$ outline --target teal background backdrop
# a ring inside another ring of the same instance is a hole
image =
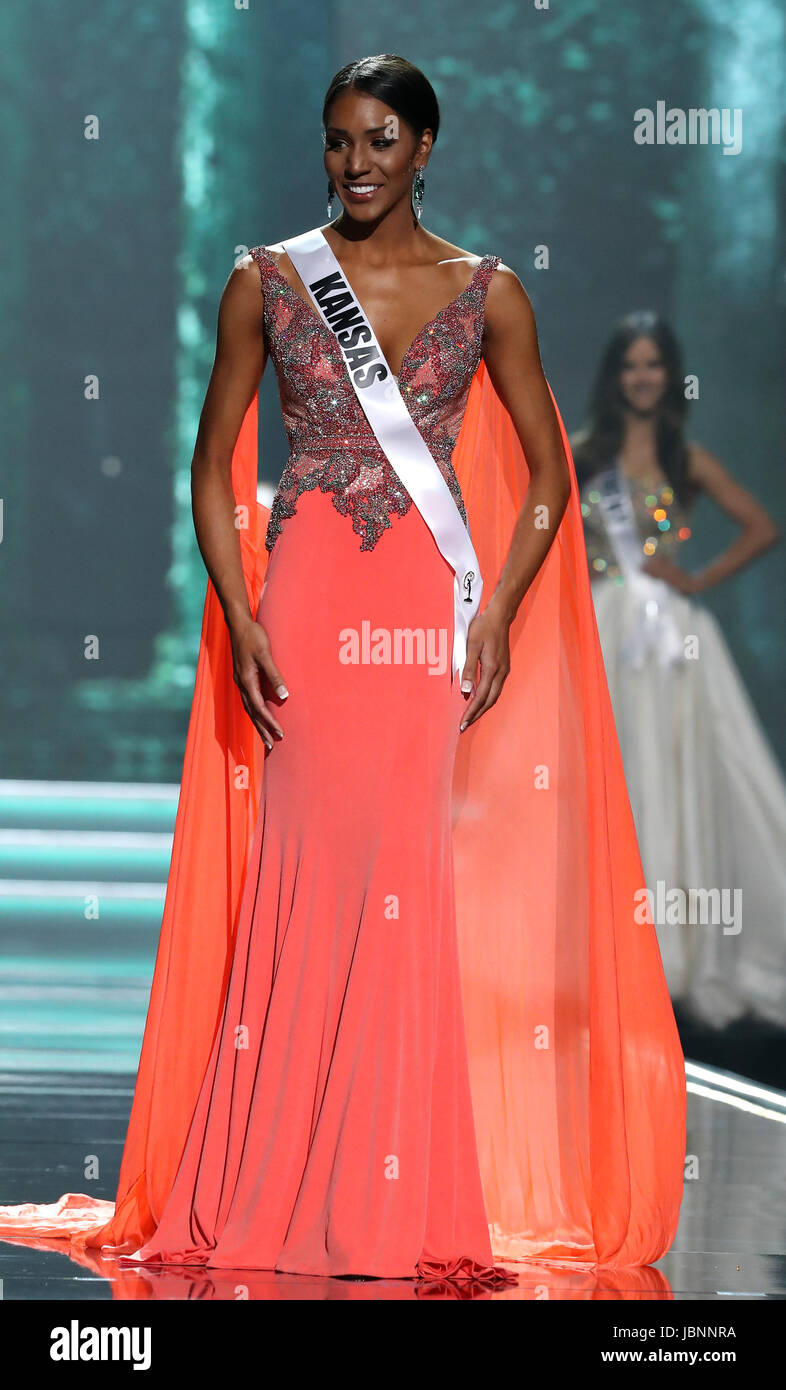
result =
[[[0,602],[0,1079],[4,1073],[132,1075],[136,1067],[162,910],[206,581],[191,522],[189,472],[197,422],[213,358],[218,301],[236,257],[253,244],[273,242],[324,221],[326,188],[320,132],[321,99],[333,73],[351,58],[384,51],[403,53],[427,72],[441,101],[443,125],[427,172],[424,223],[471,252],[497,252],[519,275],[534,304],[544,366],[570,432],[580,427],[599,351],[620,314],[651,307],[671,320],[700,389],[688,430],[766,503],[783,528],[783,437],[786,22],[780,0],[684,0],[681,6],[561,0],[550,8],[506,0],[359,5],[353,0],[102,0],[7,0],[0,10],[0,139],[5,253],[0,262],[0,427],[2,431]],[[719,619],[770,741],[784,761],[784,548],[782,544],[702,598]],[[641,147],[633,139],[634,111],[666,105],[743,109],[743,150],[727,157],[718,145]],[[686,1053],[782,1086],[786,1074],[784,1034],[743,1023],[712,1040],[683,1031]],[[261,485],[276,485],[287,454],[271,366],[261,386]],[[697,506],[685,563],[697,566],[727,546],[736,528],[704,499]],[[90,636],[98,639],[98,660],[85,659]],[[97,398],[86,397],[86,377],[98,381]]]
[[[549,9],[497,0],[479,7],[432,0],[427,15],[411,0],[373,8],[343,0],[237,5],[209,0],[26,3],[10,0],[0,14],[5,255],[0,270],[2,469],[0,769],[5,777],[174,781],[179,778],[206,578],[191,526],[188,476],[197,420],[212,360],[218,300],[235,256],[254,243],[274,241],[324,220],[326,179],[321,165],[320,102],[331,75],[349,58],[380,51],[402,52],[426,70],[441,100],[443,124],[426,179],[424,223],[471,251],[495,251],[518,272],[536,307],[544,365],[570,431],[580,426],[597,353],[619,314],[650,306],[669,316],[701,385],[689,432],[708,447],[783,520],[784,13],[777,0],[690,0],[677,7],[565,0]],[[772,743],[783,760],[782,545],[704,599],[719,618]],[[743,108],[743,151],[726,157],[719,146],[641,147],[633,141],[633,111],[662,99],[670,105]],[[261,480],[276,483],[286,455],[272,366],[267,367],[261,393]],[[730,542],[736,528],[702,500],[686,560],[699,564]],[[535,269],[535,247],[549,247],[549,269]],[[99,660],[84,657],[88,634],[99,637]],[[99,399],[85,399],[85,377],[97,376]],[[84,138],[89,117],[97,119],[99,139]]]

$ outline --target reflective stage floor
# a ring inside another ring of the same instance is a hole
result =
[[[0,781],[0,1204],[55,1201],[67,1191],[114,1200],[160,928],[178,793],[175,784]],[[5,1300],[221,1299],[404,1300],[423,1297],[517,1299],[722,1299],[745,1303],[782,1298],[786,1292],[786,1201],[786,1032],[743,1019],[731,1030],[701,1030],[677,1013],[689,1087],[686,1177],[679,1232],[669,1254],[648,1270],[590,1272],[539,1265],[516,1266],[518,1286],[501,1292],[470,1288],[421,1288],[410,1281],[313,1279],[262,1272],[171,1270],[159,1275],[78,1263],[59,1251],[0,1243],[0,1272]],[[91,1183],[84,1176],[85,1155],[98,1155],[101,1178]],[[101,902],[100,920],[85,913],[85,902],[94,898]]]
[[[261,1271],[218,1271],[170,1268],[156,1273],[124,1269],[100,1260],[80,1264],[58,1250],[0,1242],[0,1267],[4,1300],[228,1299],[405,1301],[425,1297],[503,1299],[618,1299],[758,1301],[786,1297],[785,1214],[786,1094],[731,1074],[688,1061],[688,1134],[685,1187],[678,1233],[671,1251],[647,1270],[578,1271],[541,1264],[515,1265],[519,1285],[497,1292],[476,1286],[422,1287],[412,1281],[323,1279]],[[49,1203],[70,1190],[113,1199],[133,1090],[133,1075],[94,1073],[8,1072],[0,1074],[0,1201],[7,1204],[31,1200]],[[83,1177],[85,1155],[98,1155],[102,1177],[93,1184]]]

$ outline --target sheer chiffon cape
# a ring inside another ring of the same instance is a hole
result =
[[[575,472],[563,423],[554,401],[571,479],[571,497],[551,548],[511,628],[511,672],[495,707],[459,737],[453,796],[455,874],[462,987],[478,1150],[494,1255],[506,1261],[543,1260],[579,1266],[636,1266],[654,1261],[670,1247],[678,1222],[685,1148],[685,1067],[651,916],[639,903],[644,880],[592,603]],[[74,1192],[53,1203],[0,1208],[0,1238],[62,1237],[78,1250],[133,1251],[152,1236],[174,1179],[222,1008],[264,769],[262,746],[234,685],[228,632],[216,593],[208,582],[166,898],[136,1085],[115,1204]],[[518,435],[481,362],[475,374],[453,460],[487,590],[490,594],[505,559],[530,476]],[[267,509],[257,502],[257,396],[253,397],[239,434],[231,467],[248,601],[255,613],[265,574]]]

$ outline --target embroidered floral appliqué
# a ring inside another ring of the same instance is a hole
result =
[[[381,448],[356,397],[334,335],[284,278],[272,253],[262,246],[250,250],[260,272],[264,297],[264,328],[269,351],[277,374],[282,413],[291,452],[274,497],[264,544],[271,552],[286,519],[295,516],[298,496],[316,487],[332,495],[333,506],[351,520],[353,530],[361,537],[360,550],[372,550],[395,516],[405,516],[413,502]],[[445,479],[466,526],[466,510],[451,459],[462,421],[470,386],[481,357],[486,290],[500,257],[486,254],[479,262],[467,287],[421,330],[405,354],[398,380],[400,392]]]

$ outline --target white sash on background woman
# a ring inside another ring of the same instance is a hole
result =
[[[463,671],[468,627],[478,610],[483,586],[479,563],[469,534],[444,477],[411,416],[366,315],[321,230],[317,228],[282,242],[321,319],[336,336],[352,384],[373,432],[387,458],[429,528],[442,555],[454,571],[454,634],[451,674]]]
[[[684,642],[679,629],[668,607],[669,585],[664,581],[641,570],[644,556],[632,501],[619,460],[613,465],[596,476],[592,483],[599,494],[599,504],[611,546],[637,608],[635,624],[622,643],[621,655],[635,669],[642,669],[648,650],[654,651],[660,666],[685,662]]]

